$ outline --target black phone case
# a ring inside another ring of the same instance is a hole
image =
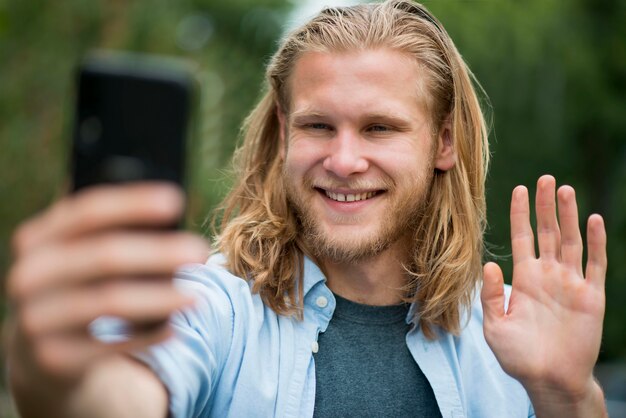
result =
[[[87,186],[100,183],[114,183],[145,180],[160,180],[174,182],[184,186],[186,151],[186,146],[193,96],[194,83],[191,74],[181,65],[172,65],[168,61],[152,57],[147,58],[132,54],[116,55],[109,54],[104,56],[93,56],[85,60],[79,69],[77,103],[74,128],[72,156],[73,190],[79,190]]]

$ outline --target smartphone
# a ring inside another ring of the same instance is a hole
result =
[[[72,188],[76,191],[95,184],[153,180],[174,182],[184,188],[185,180],[187,145],[196,93],[196,85],[191,64],[181,59],[141,54],[106,51],[97,51],[88,54],[79,67],[77,77],[77,95],[71,156]]]

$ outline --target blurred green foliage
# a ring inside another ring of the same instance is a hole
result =
[[[240,0],[225,2],[206,0],[183,0],[175,2],[165,0],[123,1],[69,0],[56,4],[38,0],[23,2],[0,1],[0,134],[2,150],[0,154],[0,238],[0,270],[5,271],[9,263],[9,237],[17,224],[45,206],[65,191],[68,149],[72,126],[75,72],[78,61],[91,48],[105,48],[182,56],[199,64],[196,75],[202,86],[201,102],[198,111],[198,140],[195,145],[191,189],[190,219],[197,229],[226,186],[219,171],[226,166],[236,142],[241,121],[259,95],[263,65],[270,55],[281,32],[288,7],[284,0]]]
[[[199,134],[194,153],[194,170],[190,184],[190,218],[193,228],[200,230],[205,217],[229,185],[222,173],[237,140],[239,125],[259,94],[264,64],[272,52],[293,5],[284,0],[139,0],[132,2],[118,0],[0,1],[0,271],[5,272],[10,262],[9,236],[18,223],[47,205],[65,191],[68,141],[71,133],[74,71],[81,56],[90,48],[108,48],[184,56],[198,63],[197,75],[203,86],[199,115]],[[585,217],[594,211],[604,215],[609,237],[609,268],[607,280],[607,307],[602,360],[626,359],[626,305],[622,300],[626,294],[626,83],[626,3],[619,0],[535,0],[433,1],[425,2],[451,34],[461,52],[488,93],[493,110],[492,139],[493,162],[488,187],[490,229],[487,236],[494,253],[503,256],[511,252],[508,235],[508,209],[510,192],[516,184],[527,184],[533,193],[535,180],[543,173],[555,174],[558,182],[571,184],[577,189],[583,230]],[[510,257],[499,260],[510,278]]]

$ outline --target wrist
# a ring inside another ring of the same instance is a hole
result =
[[[78,383],[78,379],[66,379],[52,375],[40,367],[33,348],[33,344],[28,341],[17,331],[13,321],[9,320],[5,326],[6,341],[7,375],[12,397],[18,410],[23,417],[54,416],[67,416],[64,407],[66,399]]]
[[[560,417],[567,416],[567,417],[604,418],[608,417],[605,404],[604,395],[599,383],[591,375],[585,385],[577,389],[565,388],[561,386],[557,387],[549,385],[531,385],[525,386],[535,410],[536,416],[540,418]]]

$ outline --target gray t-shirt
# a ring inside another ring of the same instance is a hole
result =
[[[405,339],[410,327],[405,320],[410,305],[374,306],[359,304],[336,295],[336,309],[326,331],[318,336],[319,351],[314,355],[316,376],[315,418],[340,417],[442,417],[431,386],[408,350]]]

